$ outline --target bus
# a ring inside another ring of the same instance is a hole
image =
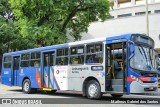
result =
[[[158,89],[158,76],[157,72],[156,55],[154,48],[154,42],[152,38],[143,34],[133,33],[127,33],[129,34],[124,34],[106,37],[97,39],[87,40],[56,45],[37,48],[7,53],[3,54],[2,69],[2,84],[10,86],[18,86],[22,87],[22,91],[27,94],[33,93],[37,90],[43,90],[49,93],[53,93],[59,90],[69,91],[70,90],[79,91],[83,93],[82,95],[88,98],[93,99],[99,99],[104,94],[110,94],[114,97],[120,97],[127,94],[135,94],[156,93]]]

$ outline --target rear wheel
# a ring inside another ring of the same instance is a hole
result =
[[[27,94],[29,94],[36,91],[36,89],[31,88],[31,83],[29,79],[25,79],[23,82],[22,89],[23,92]]]
[[[113,97],[119,98],[123,96],[122,94],[111,94],[112,98]]]
[[[86,92],[87,98],[94,99],[100,99],[102,97],[101,88],[99,84],[96,80],[90,80],[87,84],[86,88]]]

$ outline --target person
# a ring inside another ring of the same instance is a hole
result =
[[[37,61],[34,62],[34,67],[39,67],[40,65],[41,64]]]
[[[90,56],[89,57],[86,62],[87,63],[94,63],[94,59],[92,55]]]

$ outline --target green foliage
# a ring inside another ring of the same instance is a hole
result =
[[[13,21],[11,20],[6,20],[4,17],[0,16],[0,44],[2,52],[2,53],[10,51],[14,51],[23,49],[32,48],[35,46],[34,42],[31,42],[32,38],[30,41],[29,38],[21,37],[23,36],[19,35],[18,30],[15,25]]]
[[[111,16],[109,14],[109,10],[110,2],[107,0],[9,0],[9,2],[16,18],[18,27],[19,27],[20,31],[20,33],[23,37],[32,36],[32,38],[36,39],[36,43],[40,45],[41,46],[49,45],[66,42],[67,40],[66,32],[70,30],[69,34],[75,38],[75,40],[77,40],[81,38],[81,33],[83,32],[87,32],[87,29],[90,23],[96,21],[100,20],[103,21]]]
[[[31,48],[63,43],[67,42],[68,38],[66,35],[67,34],[71,35],[75,40],[79,40],[81,37],[81,33],[83,32],[87,32],[87,29],[90,23],[96,21],[103,21],[110,17],[109,11],[110,3],[108,0],[0,0],[0,43],[1,47],[0,49],[4,51],[3,52],[19,50]]]

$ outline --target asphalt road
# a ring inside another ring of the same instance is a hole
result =
[[[92,100],[86,99],[86,98],[82,96],[81,92],[69,91],[59,91],[53,94],[48,94],[44,92],[40,91],[34,94],[25,94],[21,91],[21,87],[11,87],[0,84],[0,98],[6,99],[10,98],[15,99],[38,99],[44,99],[48,101],[50,105],[51,104],[66,104],[64,103],[73,104],[109,104],[110,106],[114,105],[121,104],[121,106],[130,104],[134,105],[149,106],[153,105],[155,106],[159,106],[160,102],[160,95],[155,94],[153,95],[125,95],[121,98],[114,98],[112,97],[108,94],[104,94],[101,100]],[[159,104],[156,104],[156,102],[153,102],[153,104],[149,104],[147,100],[152,101],[158,101]],[[135,101],[147,101],[147,103],[141,104],[140,104]],[[132,100],[133,102],[135,104],[132,104]],[[129,103],[127,102],[128,100],[129,102]],[[127,104],[125,103],[126,101],[127,103]]]

